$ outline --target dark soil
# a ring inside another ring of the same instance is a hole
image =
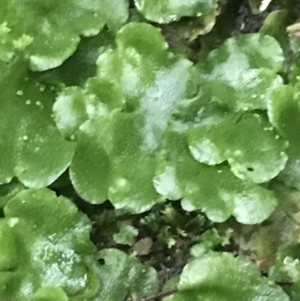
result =
[[[233,32],[233,35],[251,33],[258,32],[263,24],[264,20],[265,20],[269,13],[280,8],[274,1],[269,6],[263,13],[259,14],[253,14],[248,3],[248,1],[243,1],[242,5],[239,7],[237,16],[236,21],[236,26]]]

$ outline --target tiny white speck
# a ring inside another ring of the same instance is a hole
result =
[[[36,105],[39,106],[43,105],[42,104],[40,101],[36,101]]]
[[[280,137],[281,136],[277,135],[276,134],[275,139],[279,139]]]
[[[25,95],[23,94],[25,93],[21,90],[20,90],[16,92],[16,95],[21,96]]]
[[[261,5],[259,7],[259,11],[261,12],[265,11],[271,2],[273,0],[262,0],[261,3]]]
[[[31,100],[26,100],[26,104],[29,105],[31,104]]]
[[[26,135],[25,135],[21,138],[25,141],[27,141],[28,140],[28,136]]]

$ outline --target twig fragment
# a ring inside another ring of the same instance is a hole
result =
[[[135,300],[131,300],[134,301],[153,301],[158,298],[162,298],[170,296],[178,292],[178,289],[176,288],[168,290],[167,290],[160,292],[158,292],[158,293],[151,296],[140,298],[142,299]]]

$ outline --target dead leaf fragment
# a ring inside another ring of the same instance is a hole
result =
[[[151,249],[153,244],[153,240],[149,237],[148,237],[141,239],[134,244],[133,249],[136,253],[136,254],[140,256],[147,255],[149,254],[150,250]]]

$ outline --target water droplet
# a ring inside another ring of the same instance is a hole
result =
[[[40,90],[42,92],[44,92],[46,88],[44,85],[40,85],[39,91]]]
[[[37,147],[36,146],[35,151],[39,151],[39,149],[41,148]]]
[[[36,105],[40,107],[42,110],[44,108],[43,104],[39,101],[36,101]]]
[[[31,104],[31,100],[26,100],[26,104],[29,105]]]
[[[18,90],[16,93],[17,96],[23,96],[24,94],[25,93],[21,90]]]
[[[222,173],[222,170],[218,170],[218,173]]]
[[[27,141],[28,140],[28,136],[26,135],[25,135],[21,138],[25,141]]]
[[[70,136],[70,140],[73,141],[74,141],[76,137],[75,136],[74,134]]]
[[[119,180],[118,178],[117,185],[120,187],[126,187],[126,186],[128,182],[125,178],[120,178]]]
[[[275,137],[276,140],[280,138],[279,134],[278,136],[277,134]]]
[[[257,94],[253,94],[252,93],[251,98],[256,98],[257,96]]]
[[[8,221],[9,226],[12,227],[13,227],[19,223],[19,218],[10,218]]]
[[[237,156],[241,156],[242,155],[242,151],[240,150],[236,150],[235,152],[234,150],[234,155]]]

